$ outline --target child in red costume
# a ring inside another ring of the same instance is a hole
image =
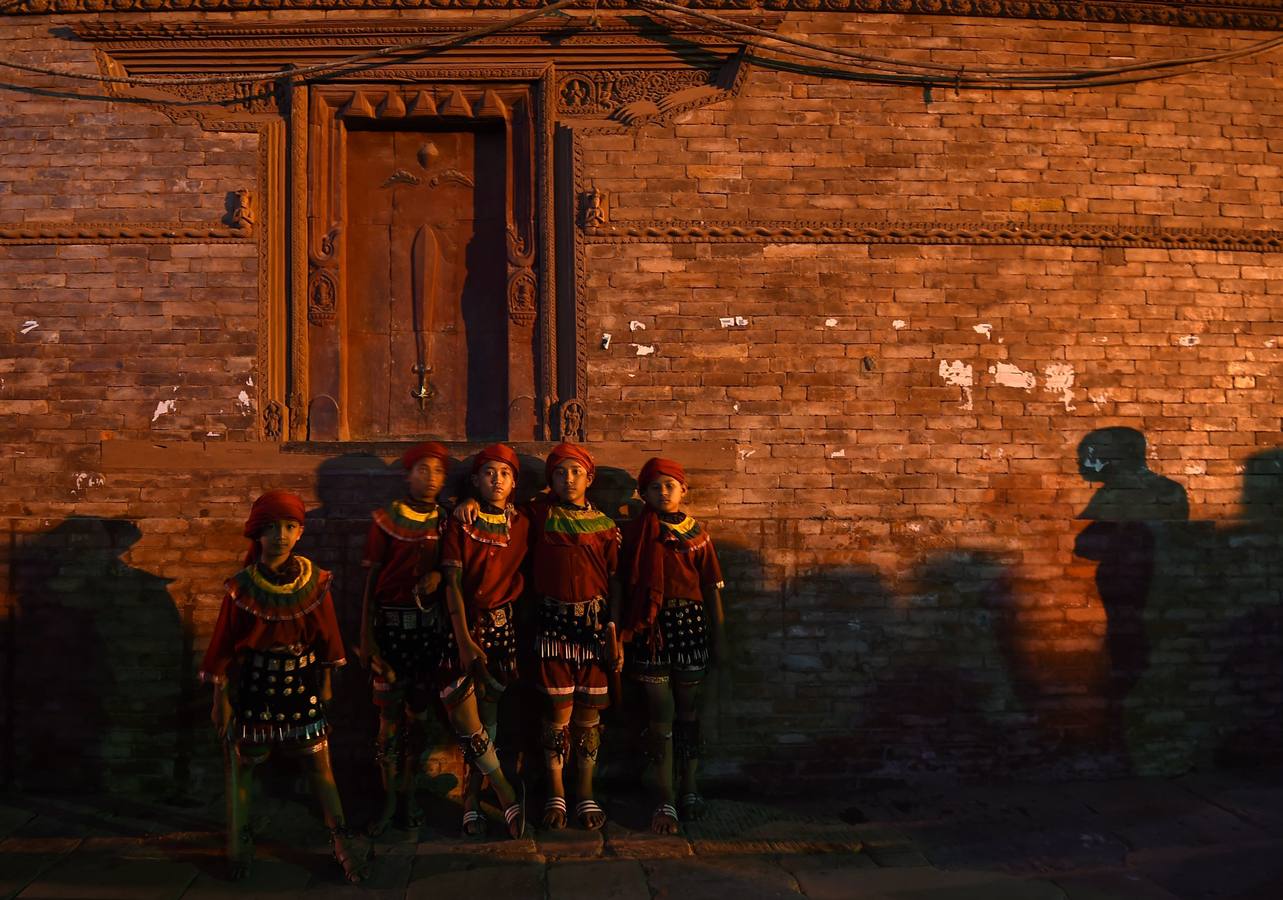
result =
[[[225,742],[228,810],[228,859],[234,879],[247,875],[254,851],[248,821],[254,768],[275,750],[301,758],[310,775],[331,835],[334,854],[349,882],[363,880],[366,860],[354,851],[330,765],[325,708],[331,696],[330,670],[345,663],[344,649],[330,593],[330,574],[292,551],[302,534],[305,512],[302,500],[287,491],[271,491],[256,499],[242,533],[251,540],[245,568],[226,582],[226,593],[212,637],[201,666],[201,677],[216,684],[211,719]]]
[[[644,685],[650,717],[646,734],[647,778],[660,801],[652,819],[652,831],[672,835],[678,829],[678,809],[674,802],[674,749],[681,771],[681,818],[697,819],[705,807],[696,785],[696,771],[701,752],[698,716],[698,690],[710,663],[720,659],[723,644],[722,575],[710,535],[699,523],[680,509],[687,490],[687,477],[679,462],[652,457],[638,474],[638,490],[646,505],[641,515],[624,528],[621,572],[625,586],[620,623],[629,675]]]
[[[600,742],[600,712],[609,705],[606,666],[617,672],[623,661],[613,625],[607,621],[611,605],[608,598],[618,561],[619,531],[614,521],[587,502],[586,493],[596,472],[593,458],[584,447],[562,442],[546,458],[545,474],[552,492],[533,501],[524,509],[531,521],[532,585],[539,616],[537,651],[541,663],[532,680],[548,701],[542,735],[549,787],[542,823],[544,828],[564,828],[567,816],[563,768],[572,748],[576,766],[577,816],[583,828],[598,829],[605,823],[605,813],[593,797],[593,779]],[[475,503],[461,504],[457,517],[468,522],[478,509]]]
[[[446,660],[451,679],[441,695],[457,734],[469,767],[464,803],[463,832],[470,836],[483,834],[485,826],[479,798],[482,777],[488,777],[501,804],[511,837],[520,837],[524,831],[524,808],[502,770],[496,753],[498,706],[504,692],[517,676],[517,655],[514,605],[524,590],[522,567],[528,552],[530,518],[509,503],[520,468],[516,454],[504,444],[494,444],[477,454],[472,465],[472,484],[481,501],[475,520],[468,524],[452,519],[447,524],[442,543],[441,563],[446,585],[446,597],[458,653],[457,659]]]
[[[413,794],[421,757],[427,748],[427,710],[438,687],[437,678],[442,660],[453,656],[449,624],[442,615],[438,566],[441,528],[445,519],[436,499],[445,482],[450,459],[448,451],[440,442],[425,442],[410,448],[400,459],[406,474],[408,496],[374,512],[362,565],[369,568],[364,595],[360,655],[372,670],[374,701],[380,712],[380,725],[374,751],[385,791],[383,811],[369,829],[372,835],[381,834],[396,817],[404,827],[417,828],[423,820]]]

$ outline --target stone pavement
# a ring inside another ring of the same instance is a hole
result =
[[[607,795],[610,822],[602,834],[570,829],[518,841],[463,842],[453,835],[456,811],[441,801],[418,836],[397,830],[378,842],[372,880],[359,888],[342,884],[324,850],[323,833],[308,804],[289,798],[261,802],[258,858],[251,879],[236,885],[223,878],[217,807],[190,809],[105,797],[88,801],[12,796],[0,798],[0,898],[208,900],[234,897],[525,900],[703,900],[797,900],[1044,900],[1280,900],[1283,896],[1283,770],[1053,785],[920,786],[833,794],[819,798],[751,802],[741,793],[713,793],[709,818],[675,838],[652,836],[643,829],[650,809],[639,796]]]

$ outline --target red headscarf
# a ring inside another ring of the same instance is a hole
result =
[[[545,478],[550,487],[552,483],[552,473],[559,464],[567,460],[574,460],[580,462],[587,471],[590,477],[595,474],[595,461],[586,448],[578,445],[563,442],[554,447],[547,457],[545,467]]]
[[[658,477],[666,475],[675,479],[685,487],[688,483],[685,470],[678,461],[656,457],[648,460],[642,468],[637,479],[637,488],[639,495],[644,495],[646,490]]]
[[[408,471],[412,469],[418,461],[429,457],[438,459],[448,469],[450,461],[450,454],[448,449],[441,443],[433,441],[418,444],[407,450],[402,456],[400,460],[401,465]]]
[[[661,525],[658,513],[646,503],[637,521],[636,544],[632,548],[631,558],[626,561],[629,573],[624,602],[622,629],[625,635],[650,629],[663,603],[664,573],[664,556],[660,538]],[[683,486],[687,485],[686,473],[680,463],[673,460],[655,457],[647,461],[637,478],[638,493],[644,497],[646,489],[660,476],[667,475],[680,482]],[[657,629],[653,636],[658,637]]]
[[[511,448],[501,443],[496,443],[485,448],[474,456],[471,470],[474,475],[479,472],[484,463],[493,461],[502,463],[508,466],[512,471],[515,482],[519,475],[520,465],[517,455]]]
[[[261,550],[257,538],[263,529],[274,522],[284,519],[291,519],[301,524],[305,522],[305,508],[303,500],[293,493],[283,490],[273,490],[265,493],[255,500],[243,529],[243,535],[251,541],[245,557],[245,565],[250,565],[258,560]]]

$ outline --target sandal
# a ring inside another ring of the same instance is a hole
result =
[[[707,809],[707,803],[700,793],[691,792],[683,795],[680,802],[681,812],[681,819],[687,821],[696,821],[703,817]]]
[[[599,830],[605,823],[604,812],[598,803],[592,799],[580,800],[576,807],[576,813],[582,827],[588,830]],[[590,817],[600,814],[602,818],[600,822],[592,823]]]
[[[678,833],[679,825],[678,810],[670,803],[664,803],[657,807],[652,816],[651,829],[653,833],[665,835],[674,835]]]
[[[472,809],[464,811],[461,829],[464,837],[480,837],[485,835],[487,828],[487,824],[484,816],[479,810]]]
[[[545,803],[543,821],[543,827],[551,829],[558,830],[565,827],[567,808],[566,799],[560,796],[550,796]],[[559,819],[555,814],[559,814]]]
[[[347,842],[355,837],[354,833],[343,824],[330,830],[333,855],[343,870],[346,881],[353,884],[359,883],[365,879],[368,873],[368,865],[369,855],[368,850],[364,857],[359,859],[350,850]]]
[[[231,880],[236,881],[242,880],[248,877],[254,857],[254,843],[252,834],[246,827],[239,836],[239,850],[235,856],[229,853],[227,861],[229,868],[229,876]]]
[[[504,818],[509,830],[510,838],[518,839],[524,836],[526,823],[525,816],[525,788],[524,781],[518,780],[518,796],[515,802],[503,811]],[[514,834],[514,821],[516,825]]]

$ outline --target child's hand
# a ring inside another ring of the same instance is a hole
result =
[[[460,503],[454,510],[453,515],[456,520],[465,524],[472,524],[475,520],[480,510],[480,504],[474,499],[469,498]]]
[[[488,657],[476,642],[470,639],[461,644],[459,648],[459,657],[462,671],[466,673],[471,672],[475,663],[479,661],[483,665],[488,664]]]
[[[611,672],[618,673],[622,671],[624,660],[624,652],[622,640],[618,636],[616,626],[613,622],[606,625],[606,644],[605,648],[606,660]]]
[[[420,580],[418,585],[419,593],[424,596],[429,596],[436,592],[442,582],[442,577],[440,571],[432,571],[423,576]]]
[[[396,680],[396,675],[394,669],[376,652],[369,657],[369,666],[372,673],[379,678],[388,684],[393,684]]]
[[[331,700],[333,695],[331,671],[325,670],[322,675],[320,687],[318,693],[322,704],[328,704]]]
[[[225,739],[232,720],[232,710],[228,692],[220,685],[215,688],[211,712],[211,721],[220,739]]]

